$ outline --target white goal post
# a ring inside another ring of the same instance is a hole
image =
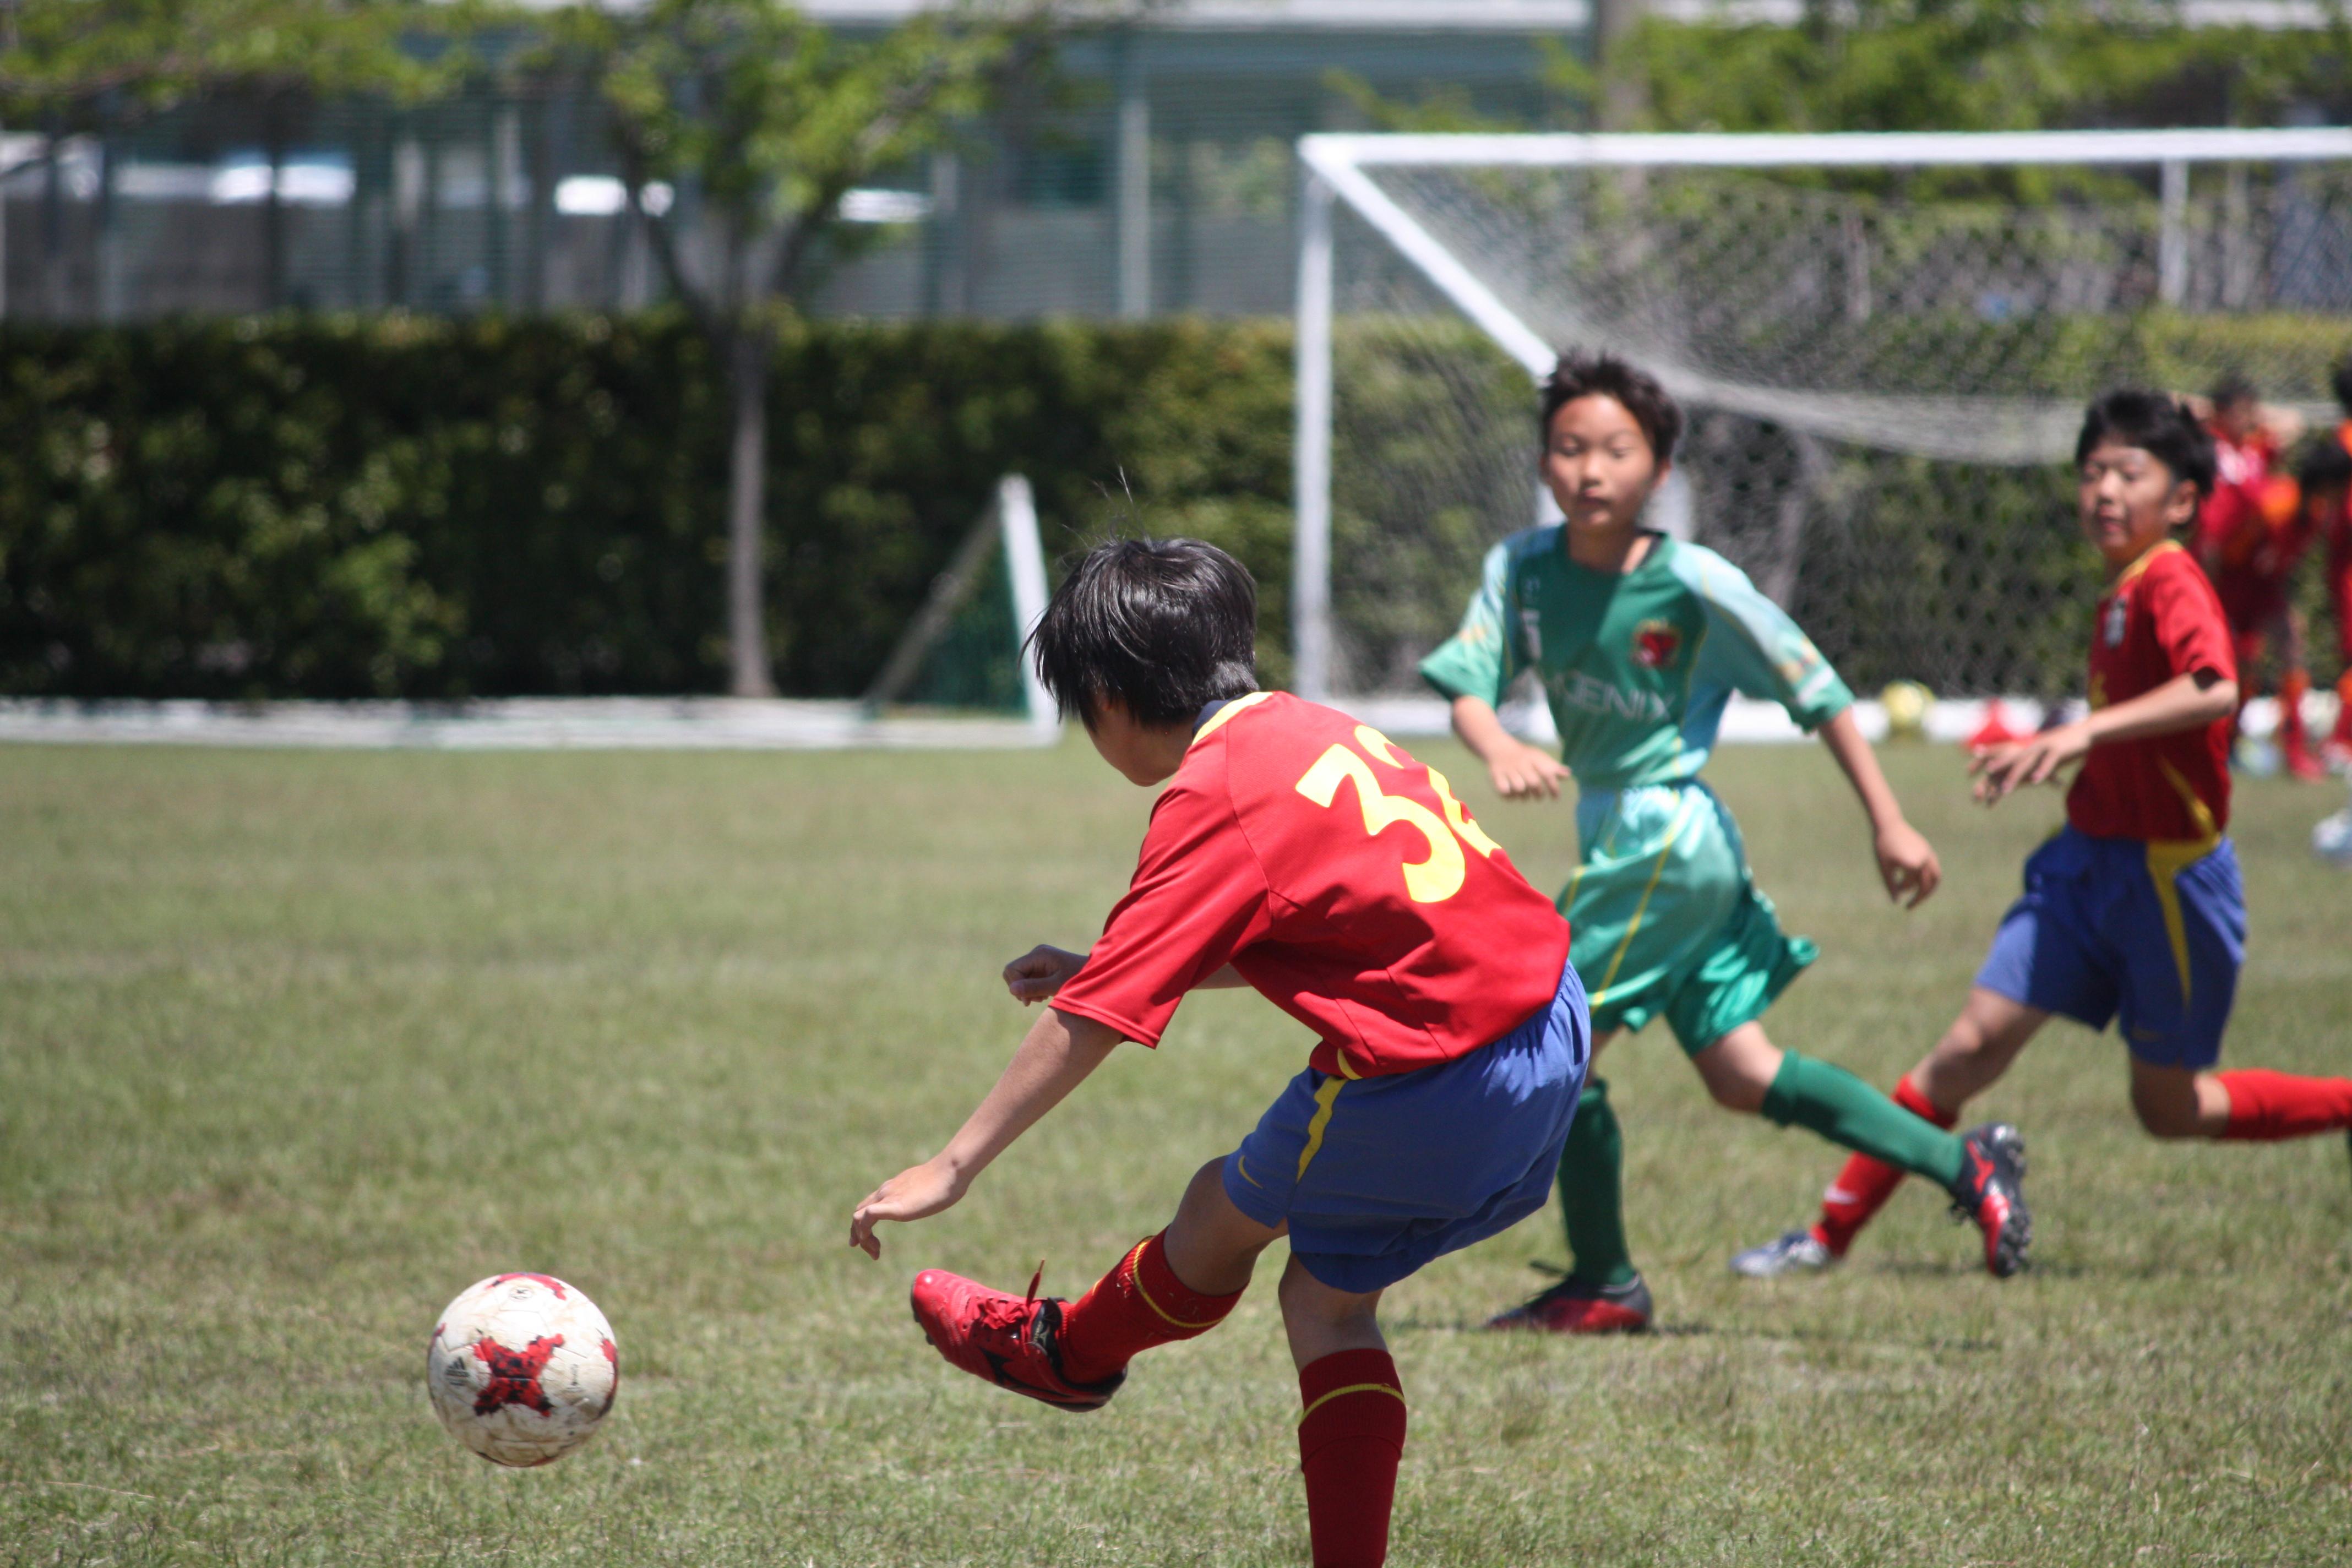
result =
[[[2242,175],[2213,195],[2213,217],[2191,216],[2191,169],[2215,164],[2277,171],[2320,163],[2352,165],[2352,128],[1971,133],[1710,134],[1315,134],[1298,142],[1305,177],[1296,325],[1295,547],[1291,605],[1296,689],[1310,698],[1329,699],[1345,681],[1344,658],[1335,641],[1333,590],[1335,323],[1349,309],[1335,283],[1335,216],[1344,211],[1479,333],[1539,383],[1567,340],[1630,351],[1687,406],[1769,424],[1811,439],[1937,462],[2010,468],[2045,463],[2068,452],[2086,386],[2010,386],[1992,374],[1979,385],[1955,374],[1948,385],[1846,387],[1727,370],[1702,352],[1678,353],[1672,332],[1615,332],[1610,300],[1580,297],[1570,267],[1543,277],[1541,256],[1501,261],[1431,216],[1457,208],[1399,199],[1399,178],[1453,181],[1462,212],[1477,206],[1486,233],[1500,233],[1512,212],[1537,212],[1546,201],[1598,205],[1591,192],[1632,189],[1636,202],[1664,172],[1925,171],[2103,170],[2155,184],[2153,199],[2041,217],[2029,243],[2007,237],[2004,258],[2041,246],[2014,269],[2041,266],[2046,275],[2013,308],[1994,277],[1971,317],[1939,296],[1932,309],[2001,329],[2004,312],[2050,310],[2091,264],[2046,260],[2067,246],[2064,225],[2080,221],[2083,250],[2104,245],[2098,265],[2140,269],[2147,310],[2256,310],[2269,277],[2240,245],[2205,306],[2191,300],[2192,268],[2220,273],[2200,247],[2210,238],[2217,256],[2237,243],[2226,230],[2249,210]],[[1826,247],[1860,226],[1817,204]],[[1622,184],[1557,197],[1565,182],[1604,171]],[[1539,516],[1529,430],[1525,518]],[[1658,226],[1661,267],[1672,266],[1675,235]],[[2147,258],[2118,233],[2149,228]],[[1866,316],[1873,301],[1862,296],[1849,312]],[[2328,226],[2352,207],[2328,206]],[[1758,267],[1774,265],[1759,245]],[[1517,181],[1498,201],[1492,189]]]

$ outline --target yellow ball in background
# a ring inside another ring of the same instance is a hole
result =
[[[1918,740],[1924,738],[1926,721],[1934,698],[1929,689],[1916,681],[1899,680],[1889,683],[1879,696],[1888,722],[1888,740]]]

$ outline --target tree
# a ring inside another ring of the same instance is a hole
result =
[[[638,10],[578,5],[557,19],[556,58],[593,84],[608,109],[630,205],[673,291],[687,309],[730,385],[730,422],[727,578],[731,692],[741,697],[773,693],[765,635],[762,553],[767,383],[779,327],[872,232],[842,222],[842,200],[852,190],[956,139],[1049,45],[1056,31],[1105,11],[1082,0],[969,1],[922,11],[874,37],[852,38],[810,21],[784,0],[654,0]],[[647,200],[657,182],[676,194],[668,202]]]
[[[427,5],[424,0],[0,0],[0,122],[37,124],[46,135],[53,192],[58,139],[70,132],[116,131],[203,94],[245,95],[258,100],[274,171],[288,105],[305,97],[378,93],[410,102],[449,90],[473,68],[463,41],[490,15],[481,0]],[[274,292],[282,267],[283,228],[274,176],[264,195],[265,270]],[[47,287],[54,310],[60,287],[54,254]]]
[[[380,91],[414,99],[447,89],[469,68],[467,56],[445,46],[478,25],[485,13],[477,5],[427,5],[422,0],[0,0],[0,116],[76,130],[98,128],[172,107],[200,93],[244,89],[348,93]]]

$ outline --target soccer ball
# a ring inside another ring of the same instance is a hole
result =
[[[1932,694],[1927,687],[1916,681],[1899,680],[1890,683],[1883,689],[1880,700],[1887,721],[1889,740],[1916,740],[1924,737],[1926,721],[1933,699]]]
[[[2315,824],[2312,837],[2314,852],[2322,858],[2352,869],[2352,805]]]
[[[454,1436],[482,1458],[512,1468],[551,1463],[587,1441],[614,1404],[619,1381],[618,1349],[602,1312],[577,1289],[545,1274],[507,1273],[479,1281],[460,1294],[443,1312],[428,1344],[428,1390],[436,1413]]]

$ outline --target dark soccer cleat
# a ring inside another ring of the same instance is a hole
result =
[[[1730,1265],[1734,1272],[1747,1278],[1766,1279],[1798,1273],[1816,1273],[1831,1268],[1839,1260],[1811,1230],[1794,1230],[1772,1241],[1745,1250],[1735,1255]]]
[[[952,1365],[1012,1391],[1062,1409],[1090,1412],[1106,1405],[1125,1381],[1125,1371],[1092,1384],[1077,1383],[1063,1375],[1057,1344],[1065,1301],[1036,1297],[1038,1279],[1034,1276],[1027,1297],[1015,1297],[943,1270],[924,1270],[915,1278],[910,1293],[913,1314],[929,1343]]]
[[[1567,1279],[1541,1292],[1526,1302],[1490,1320],[1485,1327],[1494,1331],[1529,1331],[1565,1334],[1595,1334],[1645,1331],[1650,1329],[1654,1307],[1645,1285],[1638,1277],[1620,1286],[1599,1286]]]
[[[1974,1220],[1984,1236],[1988,1271],[1997,1278],[2008,1278],[2024,1268],[2032,1237],[2032,1218],[2021,1190],[2026,1165],[2023,1140],[2014,1127],[2005,1123],[1989,1123],[1965,1133],[1963,1173],[1951,1189],[1954,1216]]]

